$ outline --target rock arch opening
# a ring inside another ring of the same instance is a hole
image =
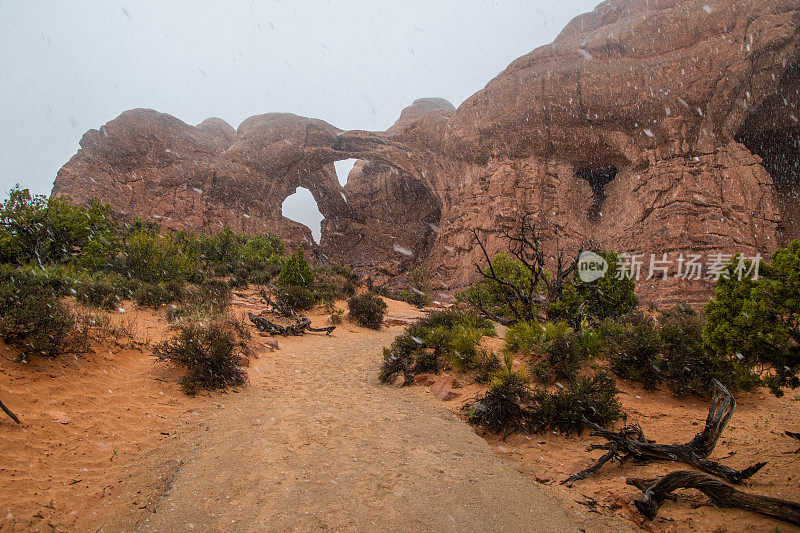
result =
[[[602,215],[602,206],[606,197],[605,192],[605,186],[615,178],[618,171],[617,167],[612,165],[589,166],[578,168],[575,172],[575,176],[588,182],[593,192],[593,203],[587,213],[587,218],[593,221],[597,221]]]
[[[337,177],[337,178],[341,186],[344,187],[347,183],[349,175],[354,166],[358,160],[356,159],[345,159],[347,160],[335,161],[334,165]]]
[[[733,138],[744,145],[753,153],[762,158],[762,165],[772,178],[777,195],[779,209],[781,213],[783,239],[787,242],[800,237],[800,62],[787,67],[774,94],[767,98],[744,122]]]
[[[324,218],[318,207],[316,200],[308,188],[301,187],[297,187],[296,191],[285,199],[282,204],[282,212],[283,216],[293,221],[301,224],[310,229],[314,242],[319,244],[321,236],[321,225]]]

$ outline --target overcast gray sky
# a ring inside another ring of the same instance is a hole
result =
[[[48,193],[57,170],[77,149],[81,135],[133,107],[150,107],[195,124],[210,116],[219,116],[236,127],[247,116],[274,111],[285,111],[323,119],[343,129],[386,129],[402,109],[417,97],[439,96],[457,105],[484,85],[514,59],[551,40],[573,16],[593,9],[596,0],[461,2],[457,1],[225,1],[38,2],[31,0],[0,0],[0,156],[2,187],[7,189],[19,182],[39,192]]]
[[[418,97],[444,97],[456,106],[483,86],[514,59],[553,39],[573,16],[593,9],[598,0],[426,1],[176,1],[154,0],[58,2],[0,0],[0,161],[1,199],[16,182],[38,193],[49,193],[57,170],[76,152],[81,135],[88,129],[97,128],[131,107],[146,107],[169,113],[193,125],[212,115],[223,118],[235,128],[245,117],[266,112],[289,112],[322,119],[342,129],[383,130],[394,122],[402,109]]]

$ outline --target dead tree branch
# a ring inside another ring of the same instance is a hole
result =
[[[704,429],[689,442],[684,444],[659,444],[645,437],[641,427],[637,425],[628,425],[616,432],[601,427],[588,421],[588,425],[593,428],[591,435],[605,438],[608,442],[601,445],[593,445],[592,449],[604,449],[608,451],[594,466],[572,475],[561,483],[570,486],[576,481],[598,471],[602,465],[612,459],[616,459],[621,463],[632,458],[642,461],[660,460],[682,462],[724,479],[732,483],[739,483],[753,475],[767,463],[760,462],[742,470],[737,470],[708,459],[734,411],[736,404],[732,394],[719,382],[714,380],[714,394],[709,407],[709,412]]]
[[[303,335],[306,331],[315,332],[323,332],[329,335],[337,326],[331,326],[320,328],[311,327],[311,321],[307,317],[294,315],[296,322],[286,326],[273,322],[265,318],[256,315],[248,311],[248,316],[250,320],[256,327],[259,331],[271,334],[279,334],[283,336],[298,336]]]
[[[284,307],[277,302],[271,299],[263,288],[259,290],[259,294],[266,303],[271,306],[270,312],[280,316],[292,318],[296,318],[292,309]]]
[[[728,485],[722,481],[706,473],[685,470],[672,472],[653,483],[648,480],[629,479],[628,483],[635,486],[644,492],[642,498],[634,501],[635,507],[646,517],[651,520],[655,518],[662,503],[674,490],[685,488],[691,488],[699,490],[709,497],[716,506],[723,508],[738,508],[754,512],[782,520],[793,524],[800,525],[800,504],[786,500],[753,494],[738,490]]]
[[[5,406],[1,400],[0,403],[0,409],[8,415],[15,423],[20,424],[21,424],[21,422],[19,418],[10,410]]]
[[[499,235],[506,241],[508,253],[527,271],[527,281],[512,281],[501,277],[496,270],[495,265],[486,248],[486,242],[475,229],[470,230],[474,241],[480,249],[485,263],[484,267],[475,262],[476,270],[483,279],[496,284],[513,316],[509,318],[502,318],[488,308],[479,300],[469,299],[470,303],[488,318],[506,325],[514,322],[545,318],[551,304],[560,298],[565,284],[576,268],[577,259],[584,247],[580,247],[574,259],[568,260],[557,239],[555,245],[555,271],[551,274],[546,268],[546,260],[541,236],[535,222],[528,222],[528,215],[524,215],[513,229],[503,229]]]

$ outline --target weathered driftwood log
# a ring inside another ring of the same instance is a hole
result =
[[[592,466],[567,478],[561,483],[570,486],[577,480],[584,479],[590,474],[597,472],[606,462],[616,458],[621,464],[632,458],[642,461],[661,460],[681,462],[722,478],[732,483],[739,483],[753,475],[764,466],[766,462],[757,463],[743,470],[736,470],[707,458],[713,450],[735,409],[736,403],[729,391],[720,382],[713,380],[714,392],[704,430],[686,444],[659,444],[645,437],[639,424],[626,426],[616,432],[608,430],[588,421],[587,425],[593,428],[591,435],[605,438],[608,442],[601,445],[592,445],[591,449],[604,449],[608,451]]]
[[[798,525],[800,525],[800,504],[791,501],[748,493],[735,489],[722,481],[708,474],[700,472],[687,470],[672,472],[657,480],[628,479],[627,482],[643,491],[643,498],[633,501],[637,508],[644,516],[651,520],[655,518],[662,503],[675,490],[683,488],[691,488],[699,490],[709,497],[716,506],[724,508],[739,508],[765,515]]]
[[[10,410],[5,406],[1,400],[0,403],[0,409],[8,415],[15,423],[20,424],[21,424],[21,422],[19,418]]]
[[[296,336],[303,335],[306,331],[317,332],[323,332],[329,335],[337,326],[331,326],[320,328],[312,327],[309,318],[302,316],[296,318],[296,322],[287,326],[281,325],[264,318],[248,312],[248,316],[250,320],[256,327],[260,331],[272,334],[279,334],[285,336]]]

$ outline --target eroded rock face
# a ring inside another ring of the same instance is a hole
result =
[[[332,163],[338,155],[333,149],[339,130],[324,122],[288,114],[259,115],[246,120],[236,132],[220,119],[209,119],[194,128],[169,115],[146,109],[135,109],[124,113],[98,130],[89,130],[81,140],[81,149],[58,173],[53,190],[54,195],[68,194],[74,201],[82,203],[97,196],[110,204],[113,211],[122,215],[152,217],[168,228],[198,231],[216,231],[227,225],[240,232],[256,233],[270,231],[296,244],[313,242],[309,228],[282,217],[281,203],[300,186],[308,187],[318,200],[319,210],[327,217],[349,212],[339,193],[339,186]]]
[[[404,131],[420,119],[446,119],[455,109],[449,101],[439,98],[420,98],[402,111],[397,121],[382,134],[363,134],[359,132],[349,132],[341,136],[339,148],[367,155],[370,159],[357,161],[350,173],[343,192],[354,216],[327,221],[327,231],[323,231],[322,247],[332,260],[350,265],[371,276],[371,281],[380,285],[392,280],[401,284],[405,279],[396,277],[423,261],[438,236],[442,204],[418,172],[422,163],[401,144],[392,143],[390,139],[395,133]]]
[[[795,2],[666,2],[624,1],[606,3],[572,22],[552,45],[544,46],[515,61],[483,89],[463,103],[442,128],[440,119],[425,118],[393,136],[393,140],[443,155],[437,172],[433,165],[421,165],[428,173],[423,179],[442,201],[441,233],[428,257],[450,283],[464,284],[473,276],[472,260],[478,259],[467,231],[470,227],[487,230],[493,251],[501,244],[490,236],[524,212],[533,214],[551,246],[557,236],[562,245],[592,240],[608,248],[649,256],[670,253],[675,260],[680,252],[710,255],[715,252],[767,253],[798,230],[791,214],[791,195],[776,188],[775,171],[770,176],[755,144],[774,146],[772,136],[785,140],[797,137],[797,78],[794,74],[800,54],[800,13]],[[687,296],[708,295],[710,284],[671,281],[642,281],[640,289],[645,299],[666,302]],[[585,176],[606,177],[613,168],[613,178],[602,186],[600,198]],[[784,191],[797,184],[797,170],[782,179]],[[794,152],[784,168],[797,169],[797,148]]]
[[[444,117],[449,117],[455,111],[455,107],[448,101],[442,98],[418,98],[411,105],[403,109],[398,120],[385,132],[390,135],[403,130],[408,125],[418,120],[429,113]]]
[[[594,12],[573,19],[554,42],[518,59],[456,110],[442,99],[417,99],[386,132],[342,131],[324,122],[288,114],[259,115],[246,120],[234,134],[220,119],[208,119],[195,128],[155,111],[133,110],[83,137],[80,151],[59,172],[53,191],[82,202],[96,196],[110,202],[114,211],[158,217],[167,226],[213,230],[226,223],[240,231],[272,231],[292,241],[310,240],[309,230],[281,216],[280,205],[300,184],[312,191],[325,218],[319,250],[336,261],[352,264],[381,282],[400,282],[408,268],[421,262],[434,270],[437,281],[449,287],[461,287],[473,278],[476,253],[468,230],[485,230],[491,252],[502,247],[497,234],[526,212],[535,218],[551,251],[556,240],[570,249],[589,241],[620,251],[643,254],[647,263],[651,254],[767,253],[798,234],[798,126],[800,95],[800,13],[796,2],[719,0],[715,2],[624,0],[603,2]],[[681,298],[706,299],[711,284],[672,280],[642,280],[639,291],[646,300],[665,303]],[[359,159],[344,189],[338,185],[332,162],[349,158]]]
[[[212,117],[205,120],[196,126],[198,130],[210,137],[220,151],[226,151],[233,143],[236,136],[236,130],[226,122],[220,118]]]

